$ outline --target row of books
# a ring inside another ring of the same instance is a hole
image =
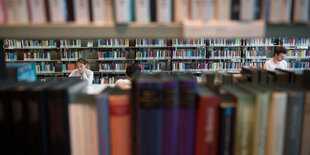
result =
[[[166,59],[164,58],[168,59],[171,58],[171,50],[167,49],[160,50],[158,49],[142,49],[137,51],[136,52],[136,58],[137,60],[142,59]]]
[[[163,47],[167,46],[167,39],[136,39],[135,42],[135,46],[138,47],[145,47],[152,46],[159,47]]]
[[[38,74],[43,73],[54,73],[56,69],[55,68],[55,64],[51,63],[42,62],[37,64],[36,65],[36,72],[37,74],[40,73]]]
[[[45,52],[41,50],[39,51],[35,50],[33,51],[25,52],[24,55],[24,59],[25,61],[30,60],[52,60],[51,53],[52,52]]]
[[[137,39],[109,39],[87,40],[59,40],[61,41],[53,40],[6,40],[5,45],[8,49],[21,48],[56,48],[58,43],[60,48],[84,48],[89,47],[106,48],[124,48],[128,47],[132,48],[145,47],[165,47],[169,46],[176,47],[188,47],[225,46],[237,46],[235,47],[244,46],[270,46],[279,45],[279,42],[283,43],[284,46],[303,46],[308,47],[310,44],[310,38],[294,38],[282,37],[280,38],[261,38],[243,39],[239,38],[233,39],[203,39],[205,38],[197,39],[181,39],[177,38],[169,39],[151,39],[147,38]]]
[[[156,1],[148,0],[132,0],[128,1],[118,0],[117,1],[107,0],[103,1],[95,0],[90,1],[84,0],[79,1],[73,0],[68,1],[60,0],[56,2],[47,1],[38,2],[34,1],[24,2],[11,2],[4,1],[1,5],[2,9],[0,23],[17,24],[25,24],[29,23],[40,24],[49,22],[54,23],[64,23],[69,21],[73,21],[79,24],[84,24],[92,22],[98,24],[107,24],[112,23],[127,24],[132,22],[143,23],[157,22],[163,24],[171,24],[174,22],[197,21],[201,21],[205,22],[215,20],[225,21],[230,20],[250,21],[263,19],[270,23],[308,23],[309,19],[309,1],[286,1],[275,3],[274,1],[268,0],[264,3],[258,0],[254,0],[243,2],[231,0],[209,1],[201,1],[197,0],[193,1],[185,0],[180,2],[171,0]],[[279,6],[283,6],[283,12],[279,11]]]
[[[106,76],[102,77],[98,76],[99,77],[95,76],[94,77],[93,84],[100,84],[98,85],[103,84],[115,84],[116,81],[120,79],[124,79],[126,78],[125,76],[121,76],[117,75],[118,76]]]
[[[236,70],[234,71],[240,70],[242,66],[243,66],[241,62],[217,62],[201,63],[195,62],[191,63],[181,62],[179,63],[172,63],[172,71],[195,71],[212,70]]]
[[[114,50],[112,51],[99,51],[98,54],[98,60],[113,60],[122,59],[126,59],[126,57],[128,53],[128,51],[124,50],[120,51],[118,50]]]
[[[53,40],[6,40],[7,47],[10,48],[56,48],[57,46],[57,42]]]
[[[241,56],[241,50],[237,50],[237,52],[234,48],[233,50],[229,49],[226,49],[222,50],[217,50],[209,51],[208,54],[210,59],[215,58],[221,57],[222,58],[240,58]]]
[[[16,61],[17,59],[17,54],[14,52],[5,52],[5,60],[8,61]]]
[[[98,47],[129,47],[129,39],[99,39],[98,42]]]
[[[176,50],[172,50],[172,58],[194,58],[192,59],[199,58],[206,58],[206,51],[208,50],[204,49],[194,49],[196,50],[188,49],[178,49]]]

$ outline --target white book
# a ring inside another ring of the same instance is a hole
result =
[[[254,20],[255,8],[255,0],[240,0],[240,20],[245,21],[250,21]]]
[[[309,155],[310,153],[310,146],[309,148],[310,140],[310,132],[309,134],[310,128],[310,92],[309,90],[305,92],[305,98],[303,116],[303,120],[302,133],[301,138],[302,136],[301,145],[300,155]]]
[[[216,12],[215,12],[217,20],[230,20],[231,10],[231,0],[216,0],[216,5],[215,3],[216,8]]]
[[[268,119],[267,132],[266,155],[282,155],[283,153],[284,138],[285,128],[286,113],[287,101],[287,93],[285,92],[273,92],[271,95],[271,100],[269,106]]]
[[[200,0],[201,2],[199,7],[200,11],[199,13],[200,17],[200,20],[205,21],[209,21],[214,19],[214,0]]]
[[[66,20],[67,9],[66,4],[66,0],[50,0],[48,1],[49,3],[49,7],[50,19],[52,23],[65,23],[67,19]]]
[[[74,14],[75,22],[81,24],[86,24],[90,22],[90,16],[89,5],[89,1],[87,0],[75,0],[73,1],[74,5]]]
[[[29,15],[27,1],[25,0],[16,0],[16,9],[17,13],[16,11],[17,22],[20,24],[25,24],[29,23]]]
[[[283,6],[284,0],[271,0],[270,3],[270,8],[269,19],[269,23],[280,23],[281,21],[281,17],[282,15],[280,14],[283,14]]]
[[[5,17],[7,16],[6,12],[5,8],[6,9],[4,0],[0,0],[0,23],[5,23],[7,18]]]
[[[309,0],[295,0],[294,3],[294,10],[293,19],[295,23],[307,23],[309,19]]]
[[[113,10],[112,0],[104,0],[104,4],[106,5],[106,13],[107,13],[106,17],[106,21],[109,23],[113,23],[114,19]]]
[[[16,14],[15,12],[16,8],[14,4],[15,3],[17,2],[14,0],[5,0],[5,5],[7,13],[8,24],[15,24],[17,23]]]
[[[126,24],[130,22],[130,0],[114,0],[115,4],[115,9],[116,17],[115,19],[116,23],[122,24]]]
[[[174,0],[174,18],[176,22],[182,22],[188,19],[189,7],[188,9],[189,1],[190,0]]]
[[[160,23],[164,24],[171,23],[172,21],[172,0],[158,0],[156,1],[157,6],[156,11],[157,22]]]
[[[150,21],[150,0],[135,0],[135,12],[136,22],[141,23],[149,23]]]
[[[281,14],[281,22],[284,23],[289,23],[291,22],[292,6],[293,1],[291,0],[282,0],[282,4],[283,6],[282,8],[283,10]]]
[[[46,11],[45,6],[45,0],[29,0],[30,4],[31,20],[32,23],[36,23],[37,24],[42,23],[46,23],[47,21]]]
[[[106,22],[107,20],[107,5],[105,3],[106,0],[92,0],[91,2],[92,8],[92,12],[93,22],[97,24],[102,24]]]
[[[198,10],[199,6],[199,1],[201,0],[191,0],[190,3],[190,9],[191,7],[190,11],[191,15],[190,19],[194,21],[199,19],[199,8]]]

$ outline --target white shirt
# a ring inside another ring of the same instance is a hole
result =
[[[266,61],[264,65],[264,69],[269,70],[275,70],[275,68],[278,68],[286,70],[287,68],[287,62],[284,60],[281,61],[277,64],[274,63],[273,59],[269,59],[271,60]]]
[[[124,80],[125,79],[120,79],[116,81],[115,86],[116,87],[118,87],[122,89],[130,89],[131,87],[131,81],[126,79]]]
[[[86,71],[82,74],[84,75],[80,75],[79,71],[77,70],[79,69],[77,69],[73,70],[70,74],[69,77],[81,77],[84,79],[82,80],[87,80],[89,85],[92,85],[93,77],[94,73],[90,70],[86,69]]]

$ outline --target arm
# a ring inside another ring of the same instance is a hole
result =
[[[88,81],[89,85],[93,84],[92,83],[94,73],[92,71],[88,70],[86,74],[84,71],[83,75],[83,79]]]
[[[73,70],[69,75],[68,77],[74,77],[75,75],[75,71],[77,70]]]

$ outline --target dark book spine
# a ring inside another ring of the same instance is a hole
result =
[[[219,149],[219,155],[232,155],[233,153],[234,128],[235,126],[235,108],[233,107],[226,107],[220,109],[220,124]]]
[[[74,1],[73,3],[74,0],[65,0],[66,2],[65,1],[66,5],[67,21],[74,21],[75,20],[74,15],[74,3],[73,5]]]
[[[163,113],[163,144],[162,142],[163,148],[163,155],[177,155],[177,142],[178,122],[178,114],[179,98],[178,100],[179,94],[179,88],[178,81],[174,80],[175,81],[167,81],[163,82],[163,91],[164,95],[163,100],[163,108],[164,106]]]
[[[69,155],[71,154],[70,145],[69,124],[68,115],[68,92],[65,90],[49,90],[47,93],[47,98],[48,118],[49,134],[50,154],[53,155]]]
[[[158,155],[162,154],[162,126],[163,122],[162,111],[162,101],[163,97],[162,92],[162,84],[158,82],[154,81],[152,82],[146,82],[138,83],[138,96],[137,100],[139,107],[139,120],[138,125],[139,137],[139,155]]]
[[[23,154],[27,154],[26,148],[27,150],[27,148],[25,144],[27,144],[27,132],[25,116],[26,117],[23,95],[22,91],[14,90],[10,91],[10,92],[9,98],[10,96],[10,103],[12,107],[11,109],[12,115],[12,127],[13,143],[14,153],[12,154],[18,154],[16,155]]]
[[[157,14],[156,11],[157,6],[156,8],[157,4],[156,6],[156,0],[150,0],[150,4],[151,4],[150,8],[151,22],[156,22],[157,21],[156,14]]]
[[[179,122],[178,126],[179,130],[178,135],[178,154],[181,155],[193,155],[194,153],[195,136],[196,116],[196,93],[197,85],[195,81],[181,81],[180,84],[180,93],[179,98],[180,96],[179,115]]]
[[[48,153],[48,143],[47,136],[48,138],[47,127],[47,112],[45,99],[44,92],[43,90],[39,91],[31,91],[27,92],[26,97],[26,103],[25,105],[28,112],[27,124],[28,130],[29,139],[29,153],[33,155],[47,155]]]
[[[299,154],[300,150],[301,133],[302,129],[303,106],[304,104],[304,93],[299,92],[290,92],[289,94],[287,107],[286,118],[285,138],[284,143],[284,155],[297,154]]]
[[[239,16],[240,4],[240,0],[232,0],[231,5],[231,19],[234,20],[239,20]]]
[[[11,107],[9,103],[9,100],[7,90],[0,90],[0,146],[1,154],[8,155],[12,154],[13,150],[12,137],[12,128],[11,124],[12,118]]]

